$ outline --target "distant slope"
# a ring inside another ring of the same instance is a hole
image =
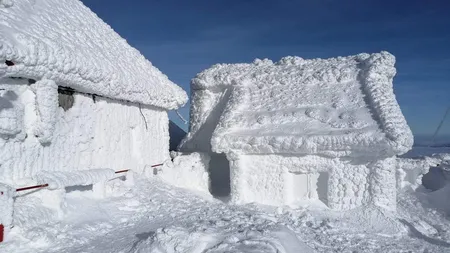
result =
[[[430,135],[415,135],[415,137],[414,146],[421,147],[450,147],[450,136],[448,135],[438,135],[435,139],[433,143],[432,141],[433,137]]]
[[[186,134],[186,132],[176,124],[173,121],[169,120],[169,125],[170,143],[170,151],[177,150],[177,147]]]

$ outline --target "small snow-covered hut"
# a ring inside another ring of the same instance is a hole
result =
[[[286,57],[275,63],[269,60],[256,60],[251,64],[218,64],[198,74],[192,81],[192,101],[190,119],[190,131],[180,146],[182,151],[199,151],[211,154],[210,170],[213,175],[220,161],[229,161],[221,170],[229,169],[231,200],[237,203],[256,202],[273,205],[295,204],[305,200],[321,200],[331,208],[341,210],[372,204],[394,210],[396,203],[396,175],[395,156],[406,152],[412,147],[413,137],[394,95],[392,82],[395,74],[395,57],[387,52],[372,54],[360,54],[356,56],[307,60],[296,57]],[[225,180],[220,176],[211,175],[213,183]]]
[[[138,169],[170,159],[169,152],[168,111],[182,106],[187,100],[187,94],[171,81],[90,10],[78,0],[0,0],[0,181],[7,182],[34,175],[40,171],[68,171],[93,168]]]

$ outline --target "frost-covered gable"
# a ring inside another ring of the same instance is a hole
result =
[[[258,60],[251,64],[228,64],[216,65],[198,75],[192,82],[194,93],[203,90],[231,89],[227,104],[211,137],[211,147],[214,152],[275,153],[319,154],[336,156],[363,155],[374,155],[389,156],[406,152],[411,148],[413,140],[411,132],[401,111],[394,95],[392,81],[396,71],[394,67],[395,57],[386,52],[375,54],[361,54],[356,56],[307,60],[296,57],[285,57],[275,64],[268,60]],[[203,106],[198,102],[197,107]]]
[[[173,83],[163,74],[98,17],[78,0],[2,0],[0,4],[0,77],[21,77],[33,79],[51,79],[61,86],[67,86],[81,92],[91,93],[108,97],[170,109],[174,109],[184,104],[187,100],[187,95],[182,89]]]

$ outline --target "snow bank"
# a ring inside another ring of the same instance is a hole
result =
[[[62,189],[68,186],[84,185],[88,185],[106,181],[114,177],[115,173],[114,170],[108,169],[92,169],[88,170],[84,170],[68,172],[54,171],[43,171],[33,176],[34,181],[35,180],[40,184],[49,184],[48,189]]]
[[[0,183],[0,224],[3,224],[5,229],[9,229],[12,224],[13,218],[13,207],[14,199],[13,199],[15,191],[13,188],[7,185],[3,184]]]
[[[209,182],[208,167],[210,158],[207,154],[201,153],[174,153],[174,157],[172,163],[170,160],[156,170],[156,175],[164,181],[175,186],[208,194],[209,196]]]
[[[187,102],[187,95],[183,90],[172,82],[146,59],[142,54],[132,47],[97,16],[78,0],[40,0],[35,3],[31,3],[27,0],[1,0],[0,5],[0,77],[18,77],[31,78],[36,80],[45,79],[53,80],[63,86],[67,86],[79,91],[96,94],[115,99],[119,99],[169,109],[176,109]],[[7,65],[6,61],[11,61],[14,65]]]
[[[185,141],[187,147],[203,146],[205,140],[210,141],[212,150],[217,153],[235,151],[246,153],[286,153],[319,154],[330,156],[354,156],[387,157],[404,153],[410,149],[413,141],[412,134],[396,101],[392,86],[395,58],[386,51],[375,54],[363,54],[346,57],[307,60],[296,57],[286,57],[275,63],[268,60],[256,61],[252,64],[223,64],[215,65],[199,74],[192,81],[193,99],[192,103],[190,132]],[[204,99],[219,102],[205,103]]]

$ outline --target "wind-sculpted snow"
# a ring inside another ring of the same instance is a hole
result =
[[[330,156],[361,156],[386,157],[407,152],[412,146],[412,134],[396,101],[392,86],[395,58],[386,51],[376,54],[360,54],[356,56],[307,60],[297,57],[286,57],[275,63],[269,60],[257,60],[252,64],[223,64],[215,65],[199,74],[192,80],[193,100],[191,115],[191,131],[183,144],[187,147],[193,147],[203,143],[203,139],[208,137],[205,128],[213,131],[210,143],[214,152],[229,152],[233,150],[245,153],[286,153],[319,154]],[[211,96],[208,92],[226,101],[205,104],[202,100]]]
[[[136,50],[127,44],[126,40],[122,38],[78,0],[37,0],[33,1],[23,0],[0,0],[0,77],[21,77],[39,80],[44,79],[54,80],[58,85],[71,87],[79,91],[105,96],[114,99],[118,99],[170,109],[174,109],[184,104],[187,100],[187,95],[182,89],[173,83]]]

